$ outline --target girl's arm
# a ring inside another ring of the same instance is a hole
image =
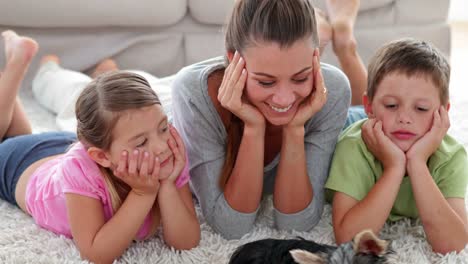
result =
[[[160,164],[158,159],[146,152],[141,155],[138,150],[134,150],[130,155],[125,151],[122,152],[118,165],[113,174],[131,187],[131,191],[127,195],[122,204],[109,221],[105,221],[103,205],[99,200],[77,194],[71,193],[66,193],[66,203],[68,216],[72,235],[82,257],[98,263],[110,263],[122,255],[136,236],[146,217],[150,213],[157,196],[159,189],[159,174]],[[148,168],[150,164],[153,164],[153,169]],[[154,158],[154,163],[149,160]]]
[[[151,209],[157,195],[156,194],[146,194],[142,195],[132,191],[130,191],[127,197],[113,217],[107,223],[105,220],[103,206],[99,200],[92,198],[76,194],[66,194],[67,209],[73,238],[79,250],[82,257],[96,263],[111,263],[123,254],[135,237],[145,218]]]
[[[456,198],[446,199],[443,195],[434,181],[425,162],[409,162],[408,167],[408,174],[409,174],[417,208],[422,223],[429,242],[435,252],[444,254],[453,251],[459,251],[463,249],[468,242],[468,227],[467,218],[464,200],[460,198]]]
[[[190,249],[198,245],[200,238],[200,225],[196,215],[191,193],[188,184],[179,189],[175,186],[174,182],[165,181],[162,182],[158,196],[158,202],[160,210],[164,237],[165,242],[176,249]]]

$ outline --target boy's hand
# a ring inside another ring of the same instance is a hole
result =
[[[372,118],[364,122],[362,126],[362,137],[366,145],[369,150],[378,160],[382,162],[384,169],[393,168],[397,168],[403,171],[403,175],[406,168],[406,158],[405,153],[384,134],[382,127],[382,122]]]
[[[140,195],[155,195],[158,193],[160,184],[159,180],[160,162],[158,158],[154,158],[149,152],[141,152],[138,150],[134,150],[130,155],[125,151],[123,151],[117,167],[113,172],[115,176],[130,186],[134,192]]]
[[[300,104],[298,109],[293,119],[287,126],[290,127],[299,126],[303,127],[305,123],[319,111],[320,111],[325,104],[327,100],[327,89],[324,83],[320,65],[318,48],[314,50],[313,61],[313,72],[312,70],[313,86],[310,95],[304,99],[304,101]]]
[[[411,148],[407,151],[406,156],[409,162],[414,160],[414,161],[427,163],[428,158],[437,150],[446,134],[450,126],[450,122],[449,117],[447,110],[444,106],[440,106],[434,113],[432,126],[428,132],[411,146]]]
[[[174,157],[173,165],[173,169],[171,173],[166,179],[162,179],[162,181],[166,181],[175,182],[183,170],[185,166],[186,161],[185,156],[186,158],[186,152],[184,144],[178,132],[173,125],[169,125],[170,132],[172,136],[173,137],[168,140],[169,147],[170,147]]]

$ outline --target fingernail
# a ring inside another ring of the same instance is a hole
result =
[[[144,153],[144,157],[147,158],[149,155],[149,153],[145,151]]]
[[[124,157],[128,155],[127,151],[123,151],[122,153],[122,157],[123,155]]]
[[[133,153],[133,155],[138,155],[139,151],[138,150],[134,150]]]

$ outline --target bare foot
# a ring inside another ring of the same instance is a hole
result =
[[[4,39],[5,45],[5,51],[7,63],[29,63],[36,53],[38,49],[38,45],[36,41],[28,37],[18,36],[14,31],[8,30],[1,33]]]
[[[320,9],[319,8],[315,8],[316,19],[317,23],[318,34],[320,45],[319,44],[320,53],[322,53],[324,49],[328,44],[331,40],[333,36],[333,32],[332,27],[328,21],[328,20],[325,13]]]
[[[111,59],[104,59],[97,65],[94,71],[91,75],[92,78],[95,78],[101,74],[112,71],[118,70],[118,67],[115,61]]]
[[[48,62],[53,62],[57,64],[60,64],[60,60],[58,56],[53,54],[49,54],[44,56],[41,58],[40,64],[42,65]]]
[[[333,46],[335,53],[339,52],[351,46],[355,47],[356,41],[354,35],[354,26],[360,4],[360,0],[326,0],[329,20],[333,28]]]

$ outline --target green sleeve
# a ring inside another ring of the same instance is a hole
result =
[[[437,170],[435,177],[437,185],[441,192],[445,198],[465,198],[466,190],[468,182],[468,165],[467,154],[464,148],[461,148],[456,151],[454,155]]]
[[[343,138],[338,142],[332,162],[328,179],[325,187],[327,189],[327,199],[330,203],[335,192],[339,192],[347,194],[357,200],[362,200],[375,184],[375,178],[373,169],[376,165],[372,165],[375,159],[370,153],[359,135],[359,138]]]

